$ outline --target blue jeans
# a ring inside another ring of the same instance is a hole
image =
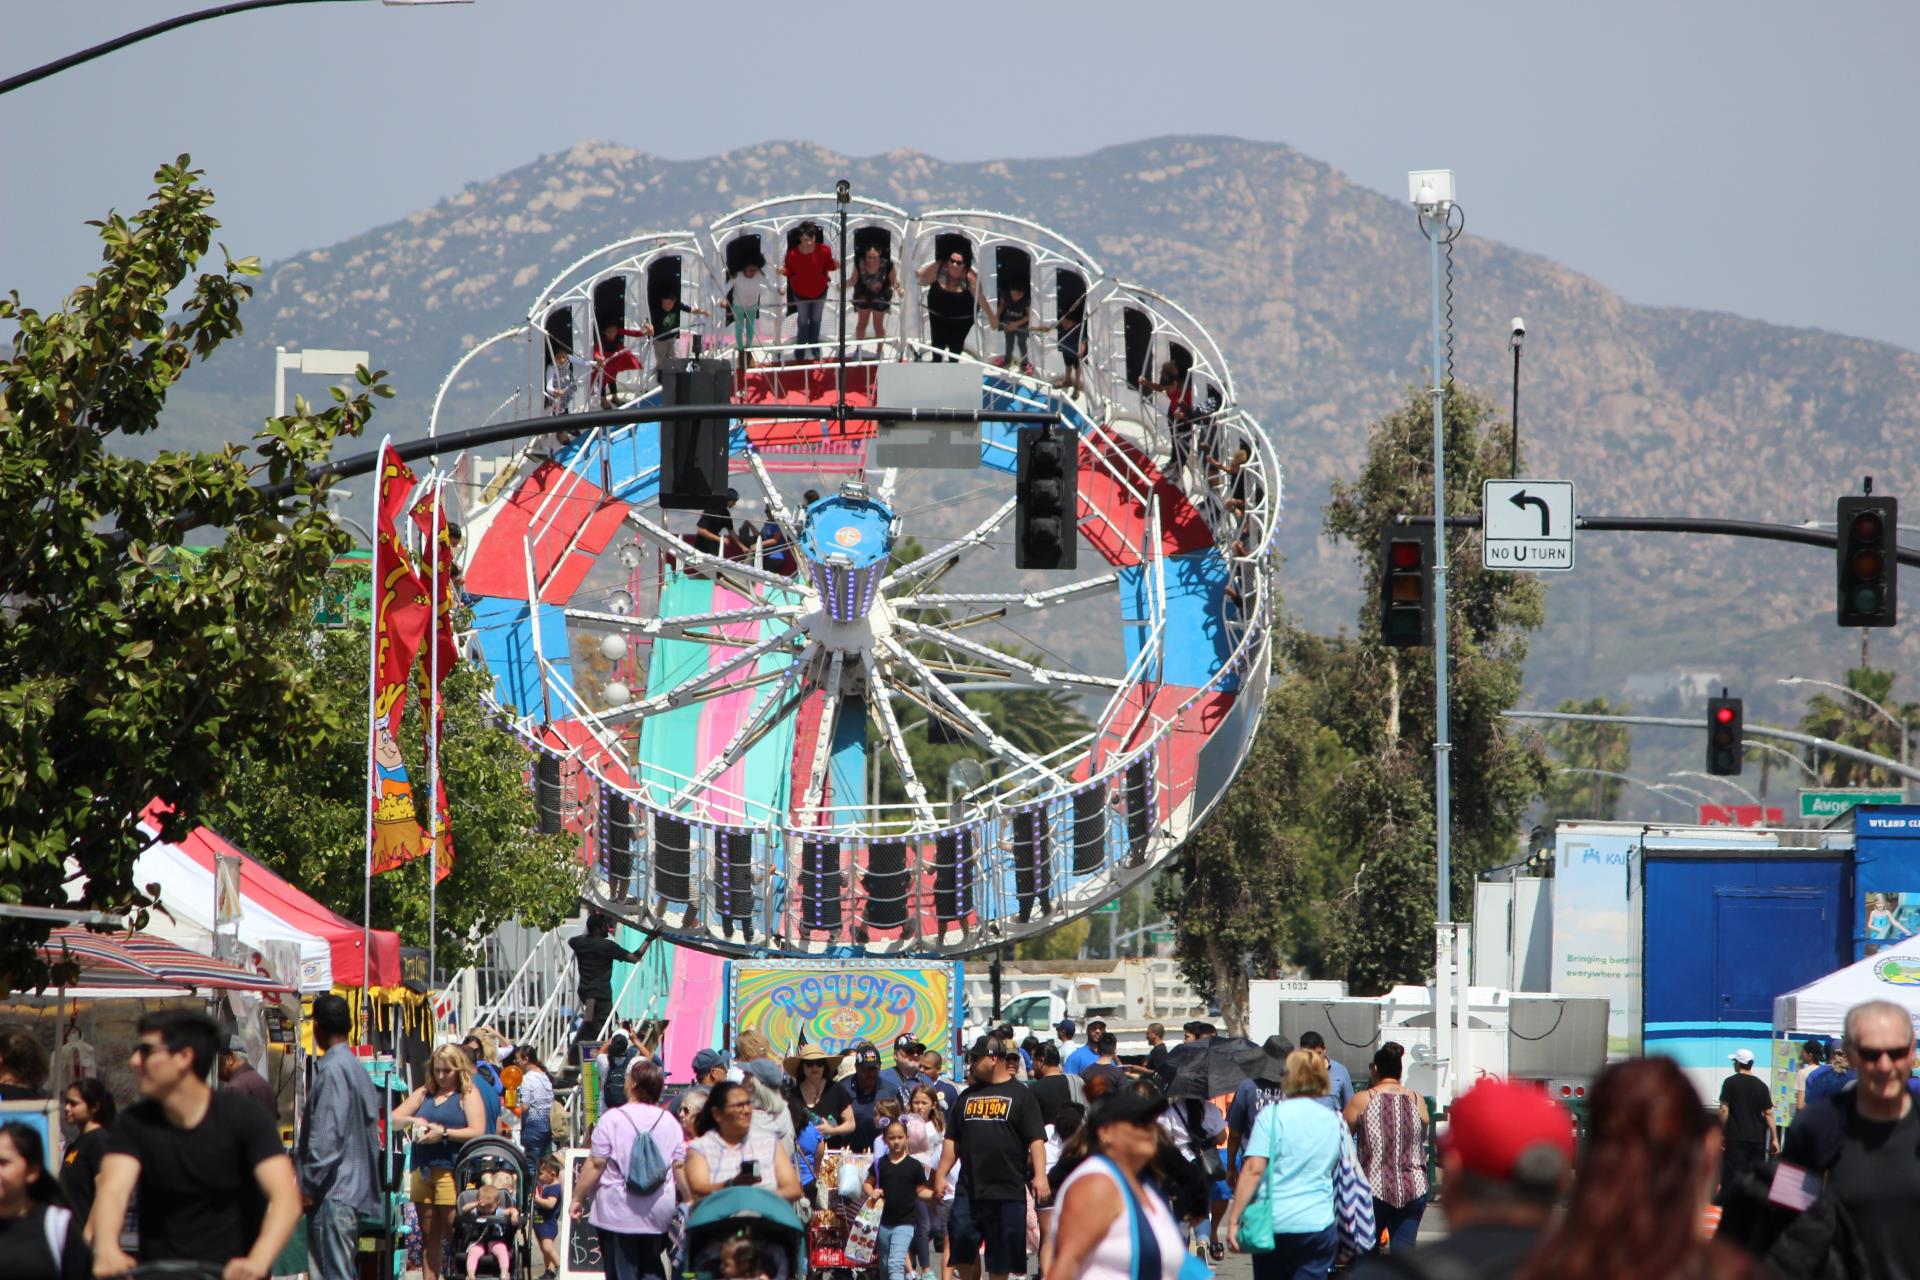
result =
[[[1428,1199],[1423,1194],[1402,1207],[1396,1208],[1377,1198],[1373,1201],[1376,1226],[1388,1233],[1390,1250],[1396,1253],[1413,1248]]]
[[[552,1144],[552,1135],[550,1123],[531,1124],[523,1121],[520,1137],[522,1148],[526,1155],[531,1170],[537,1174],[540,1162],[550,1153]]]
[[[312,1280],[356,1280],[360,1214],[353,1206],[333,1200],[321,1200],[308,1214],[308,1244],[309,1264]]]
[[[1331,1224],[1321,1231],[1300,1233],[1275,1232],[1275,1248],[1269,1252],[1252,1254],[1254,1280],[1325,1280],[1336,1257],[1338,1234],[1336,1225]]]
[[[667,1269],[665,1254],[669,1238],[663,1234],[627,1234],[601,1231],[600,1238],[603,1255],[610,1264],[606,1270],[610,1280],[665,1280]]]
[[[793,299],[796,310],[796,345],[806,348],[805,354],[809,359],[818,356],[817,345],[820,340],[825,301],[824,297],[816,299]]]
[[[878,1240],[889,1280],[906,1280],[911,1273],[909,1256],[916,1225],[909,1223],[896,1226],[880,1226]]]

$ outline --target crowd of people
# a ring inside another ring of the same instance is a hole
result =
[[[122,1105],[95,1079],[73,1080],[58,1099],[71,1136],[57,1174],[40,1131],[18,1121],[0,1125],[0,1274],[25,1280],[69,1280],[126,1272],[135,1206],[139,1260],[211,1262],[230,1280],[264,1280],[305,1214],[310,1274],[321,1280],[355,1275],[361,1222],[383,1210],[381,1124],[407,1131],[425,1280],[439,1280],[453,1257],[507,1271],[509,1242],[530,1241],[546,1274],[557,1272],[561,1206],[595,1227],[610,1280],[665,1279],[691,1208],[726,1188],[759,1186],[844,1245],[853,1220],[871,1223],[876,1267],[891,1280],[973,1280],[1044,1274],[1057,1280],[1192,1280],[1232,1250],[1250,1253],[1255,1280],[1316,1280],[1343,1264],[1355,1279],[1467,1276],[1551,1280],[1841,1277],[1898,1280],[1916,1271],[1920,1141],[1913,1024],[1904,1006],[1874,1001],[1849,1012],[1836,1064],[1822,1042],[1804,1046],[1794,1123],[1782,1133],[1750,1053],[1736,1051],[1715,1112],[1668,1058],[1617,1062],[1595,1081],[1582,1143],[1566,1110],[1528,1083],[1483,1080],[1454,1101],[1436,1145],[1447,1227],[1443,1239],[1421,1241],[1433,1115],[1403,1079],[1400,1046],[1380,1047],[1360,1088],[1313,1034],[1237,1052],[1239,1083],[1216,1095],[1219,1076],[1190,1073],[1218,1036],[1204,1021],[1183,1027],[1184,1052],[1153,1025],[1144,1061],[1123,1062],[1105,1025],[1062,1022],[1046,1042],[1002,1026],[974,1040],[957,1081],[939,1052],[908,1036],[833,1053],[810,1043],[780,1057],[759,1028],[740,1029],[730,1051],[700,1050],[687,1085],[670,1089],[654,1028],[620,1031],[598,1049],[605,1102],[570,1193],[551,1145],[552,1085],[541,1062],[481,1031],[432,1051],[427,1079],[390,1110],[353,1051],[347,1002],[326,994],[313,1004],[314,1062],[292,1152],[283,1147],[273,1107],[262,1106],[242,1049],[201,1013],[168,1009],[141,1018],[130,1061],[140,1096]],[[455,1154],[465,1141],[501,1130],[499,1088],[518,1083],[524,1163],[455,1187]],[[30,1034],[0,1032],[0,1099],[45,1099],[47,1056]],[[1353,1187],[1370,1193],[1371,1215],[1342,1213]]]

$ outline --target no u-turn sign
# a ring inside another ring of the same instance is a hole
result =
[[[1574,566],[1574,484],[1567,480],[1484,480],[1482,510],[1482,562],[1485,569],[1516,571],[1570,571]]]

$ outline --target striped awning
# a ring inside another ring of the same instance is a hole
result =
[[[180,988],[242,990],[271,994],[285,993],[290,989],[271,978],[189,950],[170,941],[147,934],[102,933],[80,928],[56,929],[39,948],[50,964],[70,960],[78,965],[79,978],[68,990],[100,987],[175,990]]]

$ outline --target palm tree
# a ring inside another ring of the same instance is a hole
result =
[[[1835,693],[1815,692],[1809,697],[1800,724],[1800,731],[1897,760],[1901,755],[1901,730],[1873,707],[1858,699]],[[1892,694],[1896,671],[1862,666],[1847,670],[1843,682],[1846,688],[1888,709],[1895,717],[1910,724],[1920,716],[1920,703],[1894,703]],[[1823,784],[1839,787],[1898,786],[1901,782],[1881,767],[1829,753],[1817,762]]]
[[[1544,735],[1557,762],[1568,769],[1625,773],[1631,764],[1631,743],[1628,725],[1571,721],[1553,722]],[[1590,771],[1559,774],[1546,790],[1545,824],[1550,829],[1559,819],[1609,821],[1616,817],[1625,782]],[[1604,696],[1584,700],[1564,699],[1556,709],[1565,713],[1621,715],[1631,711],[1626,705],[1616,705]]]

